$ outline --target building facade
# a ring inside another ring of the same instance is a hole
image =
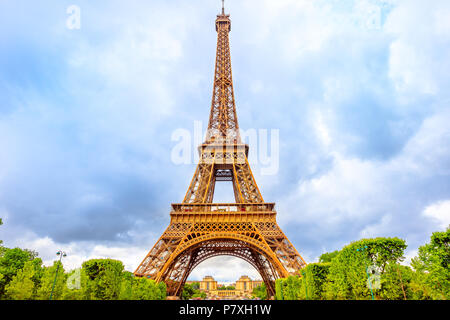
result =
[[[255,288],[262,285],[262,280],[252,280],[246,275],[242,275],[236,282],[235,288],[237,291],[241,291],[247,293],[252,293],[254,288]]]
[[[263,284],[263,280],[253,280],[246,275],[242,275],[232,286],[236,288],[232,290],[219,289],[225,285],[218,284],[216,280],[211,276],[206,276],[200,281],[186,281],[186,283],[190,283],[199,282],[199,289],[203,291],[210,297],[218,297],[222,298],[227,297],[249,297],[252,295],[253,289]]]
[[[201,282],[200,280],[200,285],[199,289],[204,291],[207,292],[215,290],[217,290],[217,283],[212,276],[205,276]]]

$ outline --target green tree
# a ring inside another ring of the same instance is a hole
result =
[[[403,260],[403,253],[406,245],[404,240],[396,238],[377,238],[373,239],[364,239],[353,242],[345,247],[333,258],[325,286],[325,297],[328,299],[371,299],[371,294],[370,287],[367,282],[368,280],[367,272],[369,267],[374,268],[381,278],[385,275],[386,267],[390,264],[396,264]]]
[[[115,300],[119,298],[121,287],[122,272],[124,267],[121,261],[109,259],[91,259],[83,263],[82,266],[87,278],[85,292],[85,298],[95,300]]]
[[[284,286],[285,278],[280,278],[275,281],[275,299],[278,300],[284,300],[283,291]]]
[[[25,249],[15,248],[14,249],[4,248],[2,255],[0,258],[0,273],[2,276],[0,279],[0,297],[5,296],[5,288],[8,284],[18,272],[18,271],[22,269],[27,261],[31,261],[37,257],[37,252]]]
[[[339,252],[339,250],[334,251],[329,253],[326,253],[322,254],[319,258],[319,263],[324,263],[331,262],[333,258],[335,258]]]
[[[66,274],[67,279],[63,287],[62,300],[86,300],[90,299],[89,293],[87,290],[87,282],[88,280],[85,272],[82,268],[73,270]]]
[[[11,281],[7,284],[5,289],[7,298],[13,300],[29,300],[33,297],[35,286],[33,279],[35,272],[35,266],[32,261],[27,261],[24,265],[24,267],[17,272],[13,277]]]
[[[411,289],[411,282],[413,275],[413,270],[409,267],[394,263],[391,263],[386,266],[384,274],[381,277],[381,288],[378,293],[378,295],[381,299],[388,300],[405,300],[414,299],[413,293]]]
[[[418,298],[429,299],[448,300],[450,297],[450,270],[449,266],[450,262],[450,227],[444,232],[434,232],[432,235],[429,243],[419,247],[418,256],[412,259],[411,266],[415,269],[416,273],[413,280],[413,288]]]
[[[122,276],[122,280],[120,293],[119,300],[166,300],[166,286],[164,282],[156,283],[154,280],[145,278],[135,278],[131,272],[125,271]]]
[[[227,286],[224,285],[224,286],[219,287],[218,290],[235,290],[235,287],[231,285]]]
[[[182,295],[182,299],[185,300],[189,300],[195,294],[197,290],[195,289],[194,289],[192,284],[185,284],[183,288]]]
[[[133,288],[134,275],[131,272],[125,271],[122,275],[121,285],[119,297],[120,300],[132,300]]]
[[[192,282],[191,285],[194,290],[199,290],[200,288],[200,283],[198,282]]]
[[[33,258],[35,259],[31,260],[31,264],[33,265],[34,270],[34,274],[32,278],[34,285],[33,298],[35,298],[37,294],[37,290],[39,289],[41,285],[41,281],[44,273],[44,270],[41,258]]]
[[[254,288],[252,292],[252,294],[253,296],[258,298],[264,300],[268,298],[267,291],[267,289],[265,283],[262,283],[261,285]]]
[[[325,299],[325,284],[327,283],[327,279],[331,263],[313,263],[309,264],[301,270],[300,269],[301,279],[300,277],[301,283],[300,290],[298,295],[299,299],[317,300],[321,300]]]
[[[200,298],[204,299],[208,296],[207,295],[205,292],[198,290],[196,290],[194,294],[190,297],[193,298]]]
[[[62,299],[64,290],[66,283],[67,276],[64,271],[63,264],[59,261],[54,261],[53,265],[49,267],[45,267],[43,273],[41,280],[41,284],[37,292],[37,299],[42,300],[49,300],[52,290],[54,282],[55,283],[52,296],[52,300],[58,300]],[[55,277],[57,268],[58,270],[58,274],[55,281]]]
[[[167,287],[165,283],[163,282],[159,282],[157,285],[158,290],[159,294],[159,297],[156,298],[159,300],[165,300],[167,296]],[[205,293],[205,297],[206,299],[206,295]]]
[[[197,282],[195,282],[191,284],[185,284],[183,288],[182,295],[182,299],[184,300],[188,300],[192,298],[197,298],[199,297],[203,299],[207,297],[206,293],[198,289],[199,287],[199,283]]]
[[[283,299],[286,300],[298,300],[299,298],[301,286],[301,281],[299,277],[297,276],[289,276],[284,280],[283,295]]]
[[[151,279],[143,278],[135,278],[133,282],[132,291],[132,299],[135,300],[157,300],[160,296],[159,290],[155,281]]]

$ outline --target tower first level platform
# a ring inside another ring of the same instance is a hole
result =
[[[147,276],[158,281],[166,281],[169,295],[180,295],[185,282],[192,271],[197,265],[209,258],[221,255],[227,255],[241,258],[250,263],[260,274],[271,296],[275,294],[274,281],[279,278],[294,274],[306,264],[277,224],[274,203],[220,203],[190,204],[172,204],[171,219],[169,226],[135,272],[135,276]]]

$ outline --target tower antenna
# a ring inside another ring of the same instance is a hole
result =
[[[224,15],[225,14],[224,9],[224,0],[222,0],[222,14]]]

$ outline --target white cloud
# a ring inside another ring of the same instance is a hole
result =
[[[30,249],[38,252],[39,256],[43,261],[43,264],[47,266],[52,265],[54,261],[58,259],[56,252],[60,250],[64,251],[68,255],[61,260],[66,270],[71,270],[76,268],[80,268],[83,262],[92,259],[105,258],[118,260],[122,261],[126,270],[133,272],[151,248],[144,247],[148,242],[149,238],[142,246],[130,245],[131,244],[118,246],[101,244],[97,244],[93,242],[80,242],[58,243],[48,237],[39,237],[32,232],[17,229],[12,232],[18,232],[22,235],[14,239],[7,239],[4,244],[7,247],[17,247]]]
[[[322,112],[318,110],[315,113],[315,119],[312,121],[314,125],[315,130],[320,142],[322,143],[325,148],[329,147],[332,142],[332,138],[330,134],[329,130],[325,121],[323,112]]]
[[[418,253],[418,249],[411,250],[407,249],[405,252],[404,256],[405,258],[403,262],[403,264],[408,265],[410,265],[411,261],[411,259],[417,257]]]
[[[439,93],[446,95],[449,81],[448,72],[443,71],[449,69],[450,65],[447,58],[450,52],[449,48],[443,38],[448,38],[450,34],[448,23],[448,15],[444,18],[446,12],[450,10],[448,1],[435,0],[432,5],[421,0],[401,1],[388,17],[384,31],[395,39],[390,45],[389,74],[400,95],[400,100],[413,101],[421,94],[435,95]]]
[[[450,226],[450,200],[446,200],[444,201],[440,201],[436,203],[430,205],[425,208],[423,212],[423,215],[429,218],[430,218],[436,222],[440,228],[444,229]]]
[[[208,275],[212,275],[217,281],[234,281],[238,280],[241,275],[248,275],[252,279],[261,279],[261,277],[254,267],[240,258],[224,256],[217,256],[209,259],[199,264],[193,271],[189,277],[189,280],[202,280],[204,276]]]
[[[450,102],[440,111],[435,113],[424,120],[421,126],[405,145],[402,152],[395,158],[391,162],[392,171],[404,172],[408,172],[418,177],[428,177],[432,175],[450,175],[449,161],[450,157],[450,128],[448,124],[450,120]]]
[[[384,182],[385,177],[383,172],[380,169],[380,164],[375,162],[365,161],[355,158],[348,158],[336,152],[332,154],[334,159],[332,169],[321,176],[299,182],[298,186],[288,199],[281,199],[280,206],[285,207],[293,207],[302,208],[300,216],[295,211],[284,209],[283,215],[279,218],[286,222],[291,219],[297,220],[297,218],[309,220],[309,221],[316,220],[325,225],[330,225],[350,219],[356,219],[373,214],[383,203],[378,199],[386,199],[383,201],[390,201],[384,196],[387,192]]]
[[[389,226],[392,222],[392,216],[391,214],[387,214],[383,216],[382,215],[381,219],[374,224],[367,225],[360,233],[360,237],[363,238],[374,238],[376,237],[385,236],[385,230],[389,230]]]
[[[434,79],[434,73],[429,67],[431,63],[430,58],[410,44],[405,43],[401,41],[396,41],[391,44],[390,51],[390,65],[389,74],[395,84],[396,89],[401,92],[418,92],[424,94],[435,94],[437,91],[437,85]]]
[[[425,241],[430,231],[430,226],[418,228],[422,223],[417,213],[407,206],[407,201],[427,201],[421,198],[423,191],[418,185],[436,174],[446,176],[450,174],[450,148],[450,127],[444,125],[450,122],[450,113],[444,110],[426,119],[415,135],[413,135],[400,153],[388,161],[364,160],[341,153],[331,147],[329,155],[333,157],[333,166],[319,176],[299,181],[295,189],[285,197],[277,200],[280,214],[278,220],[282,226],[288,226],[292,222],[313,229],[304,231],[310,240],[318,245],[323,243],[323,237],[336,240],[343,244],[361,237],[398,236],[400,231],[415,241],[418,237]],[[443,227],[449,225],[450,201],[434,204],[426,209],[424,215],[435,219]],[[413,223],[416,221],[415,231],[407,229],[406,223]],[[317,232],[322,232],[323,236],[317,237]],[[332,246],[332,250],[338,249]],[[416,241],[413,245],[418,246]]]

